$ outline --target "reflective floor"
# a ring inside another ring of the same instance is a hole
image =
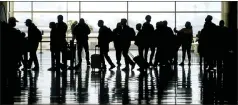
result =
[[[82,68],[78,73],[73,70],[69,70],[65,72],[58,73],[46,70],[51,67],[50,58],[50,51],[44,51],[44,53],[38,55],[41,67],[40,72],[30,71],[28,73],[20,72],[20,76],[19,83],[20,83],[19,92],[15,97],[15,104],[28,104],[32,103],[43,104],[57,103],[76,104],[80,103],[89,104],[160,104],[214,104],[223,103],[223,84],[222,73],[217,75],[216,71],[210,72],[204,72],[199,65],[199,60],[196,54],[193,54],[192,59],[192,65],[189,67],[188,65],[180,66],[174,66],[155,69],[149,69],[142,73],[137,70],[138,66],[132,71],[122,71],[123,65],[112,70],[108,70],[105,72],[100,72],[96,69],[94,72],[90,67],[87,67],[84,60]],[[115,51],[110,51],[109,55],[115,63]],[[178,61],[181,62],[181,52],[179,52]],[[133,55],[137,55],[137,51],[131,51]],[[90,51],[91,55],[95,51]],[[120,63],[124,63],[123,59]]]

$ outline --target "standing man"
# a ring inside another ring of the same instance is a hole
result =
[[[50,44],[51,58],[51,68],[48,70],[54,70],[54,69],[56,66],[56,53],[60,53],[58,48],[56,47],[58,47],[57,38],[56,23],[54,22],[50,22],[49,27],[51,29],[50,34]]]
[[[168,27],[168,23],[165,19],[165,21],[163,21],[164,28],[165,40],[166,38],[165,42],[166,40],[165,44],[166,43],[165,47],[166,51],[167,55],[166,53],[167,58],[166,58],[169,64],[175,63],[176,65],[177,63],[177,58],[176,54],[177,56],[177,51],[174,51],[174,50],[176,47],[176,41],[175,43],[176,39],[176,36],[174,34],[172,29],[170,28],[172,27]]]
[[[120,22],[118,23],[117,24],[117,25],[115,29],[113,31],[114,36],[114,40],[112,41],[114,41],[114,45],[116,52],[116,57],[118,66],[119,66],[122,64],[120,63],[121,59],[122,52],[121,41],[122,43],[121,39],[122,41],[121,35],[122,27]]]
[[[226,54],[226,50],[227,46],[226,46],[229,40],[227,40],[227,36],[225,35],[229,34],[228,35],[230,34],[228,28],[223,25],[225,25],[224,20],[222,20],[219,22],[218,31],[220,33],[216,34],[219,36],[216,37],[216,41],[215,41],[217,46],[216,49],[217,54],[216,59],[217,57],[216,61],[217,59],[217,69],[221,69],[222,68],[225,56],[224,55]]]
[[[18,64],[21,59],[22,55],[21,51],[22,45],[21,41],[18,39],[20,39],[21,31],[16,29],[15,26],[16,26],[16,22],[18,22],[14,17],[10,17],[8,20],[8,24],[4,22],[1,23],[1,32],[2,30],[1,36],[2,40],[1,45],[1,60],[3,61],[1,65],[2,66],[1,73],[4,74],[1,78],[2,86],[2,93],[0,94],[3,94],[5,98],[1,101],[3,101],[2,104],[14,104],[14,95],[16,91],[16,78],[17,74]]]
[[[58,53],[56,53],[56,65],[61,67],[62,69],[66,70],[64,69],[67,69],[67,45],[66,36],[67,28],[68,28],[66,23],[64,22],[63,21],[63,17],[64,16],[60,15],[56,18],[58,18],[58,23],[56,23],[56,29],[58,37],[57,40],[58,46],[60,50],[61,53],[62,51],[62,59],[63,65],[61,66],[60,61],[60,54]]]
[[[129,70],[129,63],[131,66],[131,70],[133,70],[135,66],[135,64],[130,58],[128,54],[131,43],[131,42],[135,37],[135,33],[134,29],[128,26],[127,23],[127,21],[125,18],[121,19],[122,29],[121,34],[121,38],[123,39],[121,43],[123,55],[125,59],[125,63],[126,65],[124,69],[121,70]]]
[[[32,62],[34,62],[35,68],[34,66],[33,70],[39,70],[39,64],[37,56],[37,51],[39,43],[40,42],[42,38],[42,34],[35,24],[31,21],[33,20],[27,19],[25,23],[28,28],[28,41],[30,54],[30,58],[28,64],[28,69],[30,69],[32,65]]]
[[[213,17],[210,15],[209,15],[205,18],[205,22],[204,27],[201,32],[200,41],[200,43],[202,50],[201,54],[202,52],[204,55],[204,63],[205,63],[204,67],[205,69],[208,65],[209,66],[209,70],[212,70],[214,67],[214,56],[215,58],[214,54],[218,52],[215,51],[215,46],[217,46],[216,43],[212,43],[212,42],[216,36],[217,28],[217,27],[212,21]]]
[[[152,24],[150,24],[151,20],[151,16],[149,15],[148,14],[145,18],[146,21],[143,25],[142,30],[144,37],[144,39],[145,43],[144,41],[145,49],[144,47],[145,53],[145,60],[147,61],[148,50],[150,49],[151,50],[150,61],[149,60],[150,65],[152,65],[152,61],[154,56],[155,50],[154,37],[155,39],[154,34],[154,28]]]
[[[88,36],[91,32],[89,27],[85,22],[83,18],[81,18],[79,22],[76,26],[73,32],[73,35],[75,35],[74,39],[75,38],[77,40],[78,58],[79,61],[77,66],[80,67],[81,67],[82,59],[81,55],[82,49],[83,47],[86,53],[87,66],[88,65],[90,65],[89,56],[89,49],[88,40]]]
[[[112,40],[111,38],[112,32],[109,28],[105,26],[103,20],[99,20],[98,22],[98,26],[100,27],[99,31],[98,40],[98,45],[100,48],[100,54],[102,61],[103,69],[106,69],[106,66],[104,58],[105,56],[105,58],[111,66],[109,69],[110,70],[114,68],[115,68],[115,66],[112,61],[108,55],[109,49],[109,44]]]

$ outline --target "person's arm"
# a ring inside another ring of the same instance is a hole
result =
[[[68,33],[67,32],[68,27],[66,23],[65,24],[64,29],[64,33]]]
[[[77,35],[76,29],[77,31],[77,25],[75,25],[72,30],[72,42],[73,40],[73,43],[76,38],[76,33]]]
[[[190,39],[191,43],[195,42],[193,40],[193,30],[191,28],[190,32],[191,31],[190,33],[191,37],[190,35],[191,41]]]
[[[131,29],[131,33],[132,37],[131,41],[134,41],[135,39],[136,34],[134,29],[132,27]]]
[[[88,36],[91,32],[91,31],[88,25],[86,25],[86,30]]]
[[[176,28],[175,26],[174,31],[176,33],[180,32],[176,29]]]

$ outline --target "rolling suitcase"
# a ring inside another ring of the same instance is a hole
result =
[[[95,54],[91,55],[91,66],[92,70],[95,70],[96,68],[100,69],[101,67],[101,59],[100,54],[97,54],[96,52],[96,48],[97,48],[95,45]]]
[[[143,57],[139,56],[139,55],[134,57],[129,51],[129,54],[133,59],[136,64],[141,68],[145,68],[143,69],[148,68],[149,68],[149,64]]]

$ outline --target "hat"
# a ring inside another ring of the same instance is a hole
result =
[[[30,19],[28,19],[24,22],[27,23],[32,23],[32,20]]]
[[[8,20],[9,24],[11,22],[19,22],[18,19],[17,21],[15,17],[10,17]]]

